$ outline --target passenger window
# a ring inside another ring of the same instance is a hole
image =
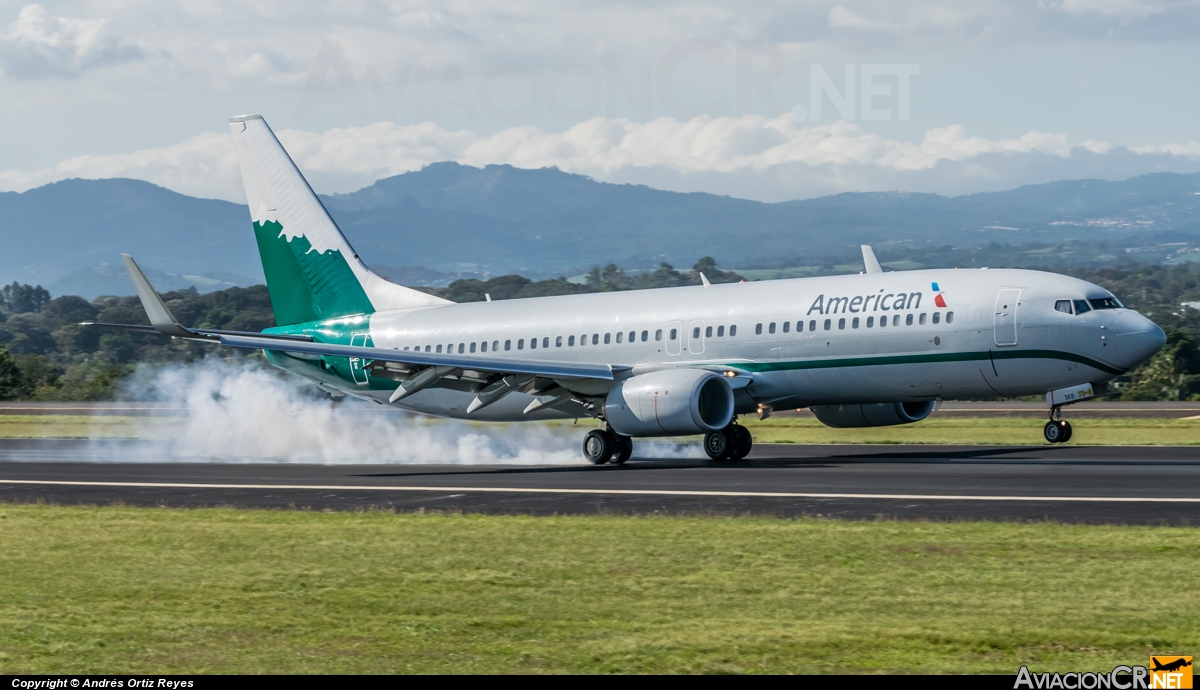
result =
[[[481,352],[485,352],[485,354],[488,350],[488,345],[487,341],[483,341],[481,344]]]
[[[575,344],[575,336],[573,335],[568,337],[568,346],[574,346]]]
[[[925,325],[926,321],[926,313],[921,313],[918,320],[920,325]]]
[[[722,326],[718,326],[717,331],[717,337],[723,337],[725,333],[725,328],[722,324]]]
[[[476,345],[478,345],[474,342],[473,341],[470,345],[469,349],[470,353],[475,353],[476,351]]]
[[[813,331],[817,330],[817,324],[816,320],[810,320],[809,323],[808,327],[809,331]]]
[[[867,318],[866,323],[866,328],[870,328],[874,326],[874,318],[875,317],[871,316]]]
[[[913,325],[913,315],[910,313],[906,315],[905,320],[905,325],[909,326]]]
[[[537,349],[538,345],[538,339],[536,338],[531,338],[530,341],[530,349]]]
[[[636,331],[630,331],[628,337],[629,342],[632,343],[636,341]]]
[[[830,319],[825,319],[824,324],[824,330],[826,330],[827,331],[831,329],[832,325],[832,320]]]
[[[506,340],[505,343],[504,347],[505,351],[510,351],[511,349],[511,340]]]
[[[900,321],[900,314],[899,316],[898,314],[893,316],[892,321],[892,326],[898,326]]]
[[[556,336],[555,342],[555,346],[558,347],[562,347],[563,342],[561,334],[560,336]]]
[[[757,323],[755,329],[755,334],[757,335],[761,335],[762,333],[762,323]]]
[[[662,329],[657,329],[655,335],[655,341],[662,341]],[[644,330],[642,332],[642,341],[645,342],[648,340],[648,331]]]
[[[604,344],[610,344],[611,342],[611,336],[609,333],[605,333],[607,334],[604,334]]]
[[[465,346],[463,343],[459,343],[458,346],[458,352],[459,354],[463,354],[465,350]]]
[[[698,339],[700,336],[700,328],[696,326],[693,330],[692,337],[694,339]]]
[[[616,340],[617,344],[621,344],[623,341],[624,332],[618,332],[616,335]]]
[[[580,346],[583,346],[587,344],[587,341],[588,337],[585,333],[584,335],[580,336],[580,341],[579,339]]]
[[[782,332],[787,334],[790,330],[790,322],[783,322],[782,327]]]
[[[525,343],[524,339],[519,339],[517,343],[517,349],[519,350],[523,350],[524,348],[524,343]]]
[[[854,317],[852,320],[852,328],[855,329],[859,328],[859,324],[860,322],[859,317]]]
[[[940,322],[940,313],[938,312],[934,312],[932,316],[932,323],[936,325]]]
[[[1054,307],[1055,311],[1061,312],[1067,314],[1073,314],[1072,305],[1070,300],[1056,300]]]
[[[549,338],[547,337],[543,337],[542,342],[542,347],[544,348],[548,348],[549,346]]]
[[[410,347],[406,346],[406,347],[402,348],[406,351],[410,350]]]
[[[946,323],[949,324],[953,322],[954,312],[951,311],[946,313]]]
[[[730,337],[732,337],[736,336],[737,329],[737,325],[731,325],[729,328],[729,333]]]
[[[706,328],[705,337],[710,339],[713,335],[713,330],[712,326],[707,326]]]
[[[846,323],[846,319],[844,318],[840,318],[838,324],[839,331],[840,330],[845,329]]]
[[[672,342],[673,341],[677,339],[677,329],[671,329],[669,334],[669,338]]]
[[[497,340],[492,342],[492,348],[493,352],[498,351],[499,349],[499,341]]]
[[[1075,310],[1075,315],[1081,315],[1091,310],[1091,308],[1088,304],[1086,300],[1074,300],[1073,303]]]
[[[594,346],[595,345],[599,344],[599,334],[592,334],[591,342]]]
[[[776,330],[776,324],[775,322],[771,322],[768,327],[768,331],[770,334],[774,334]]]
[[[436,346],[436,353],[442,353],[442,344],[441,346],[440,344]]]
[[[796,332],[798,333],[803,331],[804,329],[804,323],[801,319],[801,321],[797,321],[796,326]]]

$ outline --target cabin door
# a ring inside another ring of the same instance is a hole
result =
[[[1021,289],[1001,289],[998,294],[995,305],[994,320],[994,336],[995,344],[1000,347],[1013,346],[1017,345],[1017,311]]]
[[[701,320],[693,320],[690,324],[687,332],[688,340],[688,349],[691,354],[703,354],[705,345],[705,321]]]

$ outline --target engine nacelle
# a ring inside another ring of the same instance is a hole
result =
[[[819,421],[828,426],[837,428],[874,427],[913,423],[925,419],[933,410],[935,405],[933,401],[917,402],[814,406],[810,408]]]
[[[706,370],[681,368],[654,372],[635,376],[620,382],[609,391],[605,403],[605,416],[610,426],[618,433],[629,436],[653,436],[698,434],[721,429],[729,425],[734,413],[734,396],[730,385],[724,376]]]

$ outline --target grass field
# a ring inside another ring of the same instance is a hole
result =
[[[750,416],[742,419],[759,443],[845,444],[919,444],[1020,445],[1043,444],[1042,427],[1044,420],[1006,417],[980,418],[934,417],[912,425],[859,429],[835,429],[826,427],[812,417],[774,417],[761,422]],[[170,438],[184,423],[182,419],[115,416],[38,416],[0,415],[0,438]],[[1182,419],[1093,419],[1075,419],[1072,445],[1200,445],[1200,420]],[[546,423],[567,433],[570,423]],[[476,424],[482,429],[490,424]]]
[[[741,420],[753,434],[757,443],[780,443],[839,444],[845,443],[902,444],[1023,445],[1046,444],[1041,432],[1046,419],[1002,417],[980,418],[940,417],[935,414],[922,422],[906,425],[857,429],[834,429],[825,426],[813,417],[773,417],[761,422],[751,417]],[[1200,420],[1184,419],[1142,419],[1093,418],[1072,420],[1073,434],[1067,445],[1200,445]]]
[[[1194,588],[1200,545],[1195,529],[986,523],[854,522],[736,518],[596,517],[484,517],[480,516],[0,505],[0,673],[136,673],[651,672],[1015,672],[1021,663],[1043,670],[1110,670],[1116,663],[1144,664],[1150,652],[1191,654],[1200,648],[1200,589]]]

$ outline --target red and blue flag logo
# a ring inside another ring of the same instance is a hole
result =
[[[932,289],[935,294],[934,302],[937,307],[946,308],[947,306],[942,293],[941,293],[938,282],[932,282]]]

